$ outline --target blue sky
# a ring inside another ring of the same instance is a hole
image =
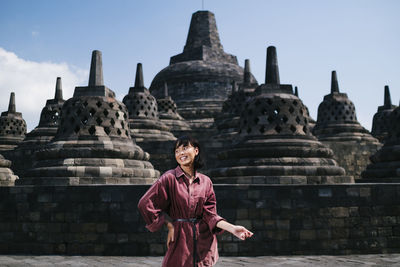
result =
[[[17,110],[22,112],[30,130],[37,126],[41,110],[46,100],[53,97],[56,77],[61,76],[63,80],[64,99],[71,97],[75,86],[87,84],[91,51],[97,49],[103,52],[104,81],[107,86],[116,92],[118,99],[122,99],[134,82],[135,69],[138,62],[143,64],[145,85],[149,87],[154,76],[169,63],[169,57],[182,52],[186,39],[192,13],[202,9],[202,0],[83,0],[35,0],[0,0],[0,111],[7,110],[9,93],[15,90]],[[246,58],[250,59],[252,72],[260,83],[264,83],[266,47],[270,45],[277,46],[281,83],[297,85],[301,99],[308,107],[312,116],[316,120],[318,105],[330,90],[331,70],[337,70],[340,90],[346,92],[355,105],[358,119],[363,126],[370,130],[373,115],[383,102],[384,85],[390,86],[393,104],[399,104],[400,97],[400,1],[392,0],[303,1],[295,0],[204,0],[204,9],[212,11],[215,15],[222,44],[226,52],[237,56],[239,64],[243,66]]]

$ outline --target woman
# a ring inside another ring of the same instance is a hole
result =
[[[159,230],[164,223],[168,227],[167,246],[167,252],[164,258],[162,267],[170,267],[212,266],[218,261],[218,254],[216,234],[226,230],[242,240],[254,235],[244,227],[230,224],[217,214],[215,196],[210,178],[196,171],[201,167],[200,147],[196,139],[185,136],[177,140],[174,147],[175,158],[178,164],[176,168],[165,172],[151,187],[139,201],[138,207],[146,223],[146,228],[153,232]]]

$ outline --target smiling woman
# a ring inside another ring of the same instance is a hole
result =
[[[212,266],[218,261],[218,251],[216,234],[226,230],[242,240],[250,237],[254,234],[242,226],[230,224],[217,214],[216,199],[210,178],[196,171],[202,166],[200,151],[200,146],[197,140],[191,137],[185,136],[177,139],[174,148],[175,158],[178,164],[176,168],[165,173],[157,180],[139,201],[138,207],[146,223],[146,228],[153,232],[158,230],[165,224],[169,230],[166,243],[168,249],[161,266],[167,267]]]

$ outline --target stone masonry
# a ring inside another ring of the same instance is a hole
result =
[[[260,85],[256,90],[252,98],[248,100],[241,114],[239,132],[240,140],[230,148],[225,149],[218,155],[220,159],[219,166],[207,172],[213,178],[215,183],[250,184],[314,184],[337,183],[350,183],[354,182],[353,178],[345,175],[344,169],[338,166],[334,159],[332,150],[317,141],[311,132],[308,124],[309,116],[306,108],[300,99],[293,94],[292,85],[280,84],[279,71],[275,46],[267,48],[267,63],[265,84]]]
[[[115,99],[115,93],[103,84],[102,56],[100,51],[93,51],[88,87],[75,87],[74,95],[64,103],[61,112],[61,119],[57,134],[54,139],[35,154],[37,160],[24,178],[18,180],[20,184],[29,185],[71,185],[94,184],[139,184],[152,183],[159,177],[159,172],[155,170],[149,161],[149,154],[145,152],[131,139],[128,118],[128,111],[123,103]]]
[[[355,107],[351,100],[348,97],[346,93],[339,92],[339,88],[336,71],[332,71],[331,89],[331,93],[325,96],[323,102],[321,102],[318,108],[318,115],[317,122],[313,130],[314,135],[323,143],[331,148],[334,152],[335,158],[339,165],[345,169],[347,174],[352,176],[359,180],[361,172],[365,169],[369,162],[369,157],[381,147],[381,143],[370,134],[368,130],[361,126],[357,119]]]

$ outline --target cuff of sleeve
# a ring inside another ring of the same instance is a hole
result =
[[[146,227],[150,232],[154,232],[159,230],[163,225],[165,221],[165,217],[164,213],[160,213],[159,217],[150,224],[146,225]]]
[[[225,220],[225,219],[217,215],[213,217],[212,217],[209,222],[209,227],[212,233],[216,234],[220,234],[224,232],[224,230],[216,226],[219,221]]]

